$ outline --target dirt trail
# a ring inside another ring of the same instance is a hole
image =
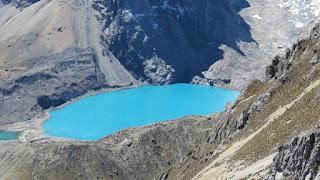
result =
[[[246,144],[261,132],[265,129],[273,122],[281,116],[297,102],[302,99],[305,95],[309,93],[315,88],[320,85],[320,80],[317,80],[309,85],[295,100],[288,104],[282,107],[280,107],[274,112],[265,120],[266,122],[263,126],[249,136],[235,143],[230,147],[222,153],[220,154],[218,158],[214,160],[211,164],[206,167],[196,175],[193,179],[209,180],[218,178],[218,179],[222,178],[222,179],[226,178],[223,174],[227,171],[229,170],[226,162],[239,150]]]

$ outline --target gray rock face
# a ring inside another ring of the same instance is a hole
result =
[[[11,3],[14,6],[18,8],[24,8],[28,6],[32,5],[32,4],[37,2],[41,0],[1,0],[0,2],[4,5]]]
[[[7,83],[1,84],[0,93],[0,97],[1,101],[0,106],[0,125],[14,122],[27,120],[47,109],[61,105],[76,97],[80,96],[91,90],[96,90],[103,87],[104,83],[104,76],[100,71],[96,61],[97,61],[92,49],[69,49],[62,53],[50,56],[31,59],[29,61],[33,66],[34,71],[32,71]]]
[[[318,173],[318,169],[320,164],[320,133],[317,131],[308,134],[299,136],[294,138],[291,142],[286,145],[279,148],[279,152],[276,156],[273,161],[272,168],[268,179],[272,180],[273,179],[317,179],[316,177]]]
[[[149,78],[147,80],[153,84],[164,84],[175,81],[173,79],[173,78],[175,70],[174,69],[172,66],[166,64],[166,62],[162,59],[157,57],[157,55],[155,55],[155,56],[148,60],[144,61],[143,65],[145,66],[144,70],[144,74]]]
[[[315,51],[313,56],[312,57],[311,61],[309,62],[313,65],[314,65],[318,63],[319,61],[319,56],[317,52],[318,51]]]
[[[265,67],[271,63],[272,58],[279,54],[285,54],[287,49],[299,39],[303,39],[308,37],[310,31],[319,17],[319,11],[320,5],[317,0],[249,0],[245,1],[237,0],[231,0],[235,9],[240,10],[240,14],[251,27],[251,35],[255,42],[238,42],[239,49],[244,53],[240,54],[227,46],[223,46],[219,47],[224,51],[224,57],[208,68],[200,77],[206,79],[206,81],[219,85],[225,85],[234,88],[241,89],[245,89],[248,84],[253,80],[258,79],[262,81],[266,81],[265,71]],[[224,80],[229,80],[225,82]]]
[[[289,143],[279,147],[278,151],[274,159],[271,167],[266,179],[272,180],[285,179],[319,179],[320,177],[319,171],[320,159],[320,144],[319,121],[314,128],[293,138]],[[297,44],[294,44],[292,50],[288,50],[284,58],[277,57],[274,59],[272,64],[267,69],[267,75],[277,81],[277,84],[284,84],[288,79],[293,78],[288,75],[294,64],[298,64],[297,59],[302,53],[303,61],[308,60],[313,67],[311,69],[318,63],[318,49],[320,24],[317,24],[311,32],[309,39],[299,41]],[[317,90],[314,98],[317,102],[319,99],[319,90]],[[301,121],[305,121],[305,119],[301,119]],[[313,72],[306,72],[310,74]],[[311,117],[306,117],[307,119]]]
[[[10,3],[0,8],[0,43],[0,120],[0,125],[21,121],[25,121],[42,114],[46,110],[61,105],[77,97],[79,97],[91,91],[95,91],[104,88],[110,88],[128,86],[136,82],[111,53],[107,55],[102,55],[99,40],[99,29],[96,28],[97,23],[90,2],[86,1],[63,1],[55,0],[49,1],[43,0],[36,3],[33,1],[10,1]],[[19,3],[19,7],[16,7],[15,3]]]
[[[131,73],[138,79],[145,79],[154,82],[154,75],[147,72],[145,72],[146,60],[151,59],[156,55],[168,65],[172,67],[175,71],[171,78],[165,80],[166,83],[175,82],[190,82],[192,78],[204,71],[212,64],[223,57],[223,53],[219,48],[220,44],[225,44],[241,53],[237,45],[238,40],[248,42],[253,41],[250,35],[250,28],[238,14],[229,1],[211,0],[194,1],[188,0],[179,1],[167,0],[156,1],[148,0],[144,0],[130,1],[126,0],[114,1],[107,1],[95,0],[93,6],[98,12],[97,17],[101,24],[104,32],[103,37],[103,43],[106,48],[110,50]],[[159,82],[155,82],[159,84],[163,83],[163,77]]]
[[[236,113],[232,112],[218,114],[217,123],[209,135],[207,142],[211,143],[216,142],[216,143],[226,139],[233,135],[239,130],[244,129],[249,121],[250,121],[252,116],[256,113],[262,110],[263,106],[269,103],[270,99],[270,93],[265,93],[257,98],[257,99],[248,106],[244,111],[240,113]]]

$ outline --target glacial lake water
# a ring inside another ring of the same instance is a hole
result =
[[[145,86],[132,89],[108,92],[84,98],[52,112],[50,119],[43,123],[43,127],[46,133],[51,136],[68,138],[82,140],[96,140],[119,131],[127,128],[148,125],[163,121],[175,119],[190,115],[209,115],[216,112],[223,112],[227,103],[235,100],[239,96],[239,92],[226,89],[219,88],[201,85],[187,84],[173,84],[175,85],[155,86]]]
[[[19,139],[19,137],[21,133],[22,132],[10,131],[0,131],[0,141],[3,140],[15,140]]]

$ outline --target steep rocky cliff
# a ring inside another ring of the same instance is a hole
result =
[[[71,1],[63,0],[42,0],[40,1],[14,1],[0,8],[0,104],[0,124],[4,124],[28,120],[42,114],[47,109],[61,105],[69,101],[74,98],[79,97],[90,92],[105,88],[112,89],[116,87],[127,87],[135,84],[139,84],[112,54],[104,55],[100,44],[100,25],[96,18],[91,2],[84,0]],[[37,2],[32,5],[31,2]]]
[[[104,35],[104,44],[137,79],[145,79],[152,83],[158,84],[174,82],[190,82],[192,78],[204,71],[212,64],[223,57],[223,52],[218,48],[222,43],[232,48],[241,53],[237,45],[239,41],[248,42],[253,41],[250,34],[250,28],[238,14],[229,2],[230,1],[208,0],[197,1],[185,0],[181,1],[167,0],[158,1],[146,0],[129,1],[125,0],[115,1],[106,1],[96,0],[93,6],[99,12],[98,19],[102,24]],[[159,63],[171,67],[161,73],[148,73],[151,71],[159,71]]]
[[[0,2],[3,4],[1,5],[5,5],[10,4],[18,8],[24,8],[29,6],[32,5],[32,4],[37,2],[41,0],[1,0]]]
[[[268,179],[319,179],[320,176],[319,171],[320,157],[320,153],[319,130],[317,129],[313,132],[295,137],[291,142],[284,146],[279,147],[279,153],[275,156],[271,171]]]

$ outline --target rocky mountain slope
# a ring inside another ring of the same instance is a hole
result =
[[[243,89],[254,79],[265,79],[264,69],[266,65],[270,63],[269,59],[283,50],[293,41],[300,37],[318,15],[316,9],[319,4],[314,1],[290,4],[286,1],[276,2],[269,0],[252,1],[240,0],[207,0],[197,1],[185,0],[181,1],[167,0],[155,1],[149,0],[119,1],[81,0],[0,0],[0,125],[29,120],[42,114],[47,110],[65,103],[75,98],[94,93],[98,90],[111,90],[117,88],[126,88],[148,83],[153,84],[163,84],[179,82],[191,82],[211,84],[222,84],[232,88]],[[285,23],[276,23],[275,18]],[[292,12],[292,16],[288,16],[288,12]],[[279,30],[275,34],[274,29]],[[297,14],[297,10],[302,11]],[[303,17],[298,16],[303,13]]]
[[[243,54],[238,53],[229,47],[224,45],[219,47],[224,51],[224,58],[214,64],[199,76],[202,78],[196,78],[193,80],[197,82],[199,81],[217,84],[228,82],[227,86],[234,88],[243,89],[253,80],[257,79],[262,80],[265,78],[264,73],[265,67],[269,64],[271,59],[278,54],[284,54],[289,47],[299,39],[305,39],[310,31],[319,18],[320,3],[316,0],[249,0],[245,1],[239,0],[231,0],[231,1],[236,9],[240,9],[239,13],[249,25],[251,29],[251,35],[255,42],[237,42],[238,45]]]
[[[205,1],[201,2],[185,1],[181,2],[169,1],[156,2],[150,1],[123,1],[51,0],[29,1],[20,0],[12,1],[3,0],[0,11],[0,97],[2,102],[0,106],[0,124],[5,124],[28,120],[40,114],[45,110],[65,103],[75,98],[99,89],[119,87],[126,87],[143,83],[161,84],[177,82],[190,82],[192,77],[204,70],[223,55],[218,48],[219,44],[224,43],[236,48],[236,40],[250,41],[249,27],[233,9],[227,1]],[[220,28],[234,30],[228,33],[230,37],[223,36]],[[217,20],[218,16],[222,20]]]
[[[2,7],[0,12],[0,98],[2,102],[0,105],[0,124],[4,124],[9,123],[28,120],[40,114],[46,109],[60,105],[89,92],[104,88],[123,87],[138,83],[113,55],[103,56],[100,44],[100,25],[96,19],[94,11],[89,1],[51,0],[53,1],[41,0],[29,6],[28,5],[35,1],[14,1]]]
[[[318,125],[320,112],[317,106],[318,102],[320,82],[319,77],[319,43],[320,28],[318,24],[312,31],[310,38],[300,41],[291,48],[283,58],[278,56],[273,59],[272,64],[267,69],[267,74],[270,79],[267,83],[262,84],[258,82],[251,84],[243,95],[243,100],[239,102],[231,112],[235,113],[240,110],[240,118],[236,122],[241,122],[241,128],[224,142],[224,147],[219,152],[213,151],[212,156],[212,161],[208,163],[203,162],[198,164],[207,164],[195,177],[195,179],[228,179],[255,178],[260,179],[264,178],[273,179],[314,179],[318,176],[319,158],[317,140]],[[211,137],[211,141],[215,143],[217,135]],[[204,153],[202,149],[196,152],[197,155]],[[291,142],[287,145],[283,145],[289,142]]]
[[[129,129],[96,142],[82,142],[35,140],[23,143],[17,142],[0,143],[0,161],[1,167],[0,169],[1,179],[77,179],[151,179],[157,174],[163,170],[167,169],[170,165],[174,164],[194,147],[196,143],[204,140],[214,122],[206,120],[206,118],[190,118],[175,122],[170,122],[147,127],[133,129]],[[194,131],[194,126],[200,127],[197,131]]]
[[[249,42],[254,40],[250,36],[249,27],[233,8],[229,1],[209,0],[196,1],[186,0],[182,1],[164,0],[159,2],[155,1],[135,0],[137,1],[106,1],[98,0],[94,2],[93,7],[99,12],[98,19],[101,23],[103,27],[105,45],[137,79],[147,79],[150,83],[159,84],[174,82],[190,82],[194,76],[198,75],[216,61],[222,58],[223,52],[218,49],[221,44],[225,44],[235,50],[240,51],[236,43],[239,41]]]
[[[310,37],[295,44],[286,52],[285,56],[276,56],[266,70],[266,75],[270,79],[266,82],[255,81],[244,91],[238,101],[228,107],[227,111],[206,117],[190,117],[180,120],[156,124],[151,126],[129,129],[95,142],[78,142],[50,139],[32,139],[28,138],[23,142],[0,142],[0,171],[4,179],[49,179],[53,177],[57,179],[117,179],[238,179],[317,179],[319,175],[319,122],[320,112],[319,105],[320,80],[319,76],[320,70],[320,24],[312,30]]]

